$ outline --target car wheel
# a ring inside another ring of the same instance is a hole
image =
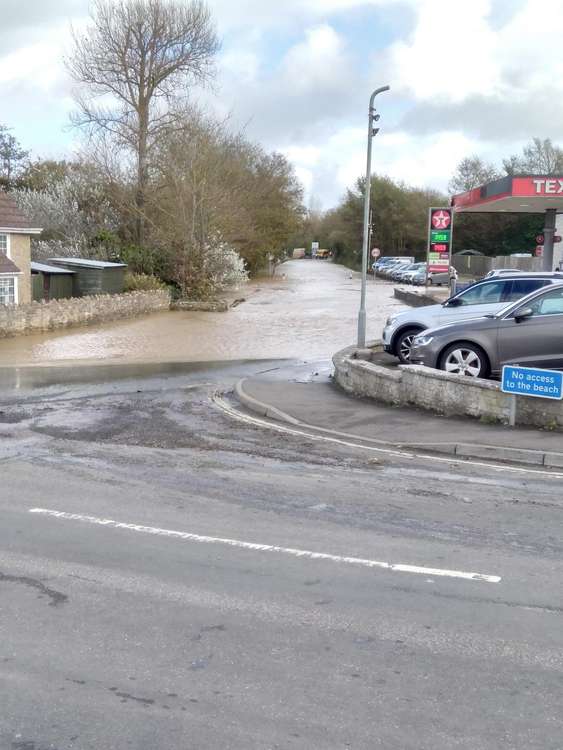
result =
[[[440,359],[440,369],[453,374],[457,374],[475,378],[487,378],[490,373],[490,366],[487,356],[481,348],[475,345],[468,343],[460,342],[449,346],[444,352]]]
[[[395,347],[396,354],[401,363],[408,364],[410,361],[410,352],[413,340],[421,331],[421,329],[407,329],[400,334],[397,340]]]

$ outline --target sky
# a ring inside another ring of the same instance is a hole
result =
[[[292,162],[306,192],[309,207],[327,209],[333,206],[365,171],[368,102],[371,91],[384,84],[392,88],[377,99],[380,132],[374,142],[373,170],[413,185],[445,190],[458,161],[474,153],[497,163],[536,136],[563,143],[563,0],[283,0],[209,0],[222,44],[217,63],[217,79],[212,89],[195,95],[208,107],[269,150],[280,150]],[[73,153],[79,136],[68,124],[73,109],[72,86],[62,61],[71,48],[70,26],[81,27],[88,21],[89,0],[0,0],[0,119],[35,156],[59,158]]]

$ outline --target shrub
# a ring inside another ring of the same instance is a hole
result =
[[[124,288],[124,292],[141,291],[163,290],[167,288],[165,283],[155,276],[147,274],[126,273],[125,277]]]

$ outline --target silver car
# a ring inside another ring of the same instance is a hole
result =
[[[548,272],[542,274],[529,276],[520,274],[512,278],[495,278],[478,282],[463,290],[441,304],[429,305],[409,309],[390,315],[382,332],[382,340],[385,351],[396,356],[404,363],[409,361],[411,344],[414,337],[425,329],[434,328],[446,324],[490,314],[495,314],[502,310],[510,303],[518,300],[546,285],[556,283],[563,283],[563,274]]]
[[[425,273],[426,267],[426,263],[421,262],[411,264],[403,271],[398,275],[398,281],[402,283],[412,283],[412,279],[417,273],[421,271]]]
[[[431,286],[443,286],[441,285],[449,286],[451,278],[457,279],[457,272],[454,267],[450,266],[450,270],[441,272],[428,272],[428,284]]]
[[[410,360],[412,364],[420,364],[461,375],[484,378],[499,375],[504,365],[516,365],[563,370],[563,284],[559,283],[539,290],[506,307],[498,313],[429,329],[414,338],[411,349]]]

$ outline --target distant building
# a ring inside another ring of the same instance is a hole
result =
[[[31,222],[25,217],[9,194],[0,191],[0,305],[23,304],[31,302],[31,236],[40,234],[42,230],[32,226]]]

